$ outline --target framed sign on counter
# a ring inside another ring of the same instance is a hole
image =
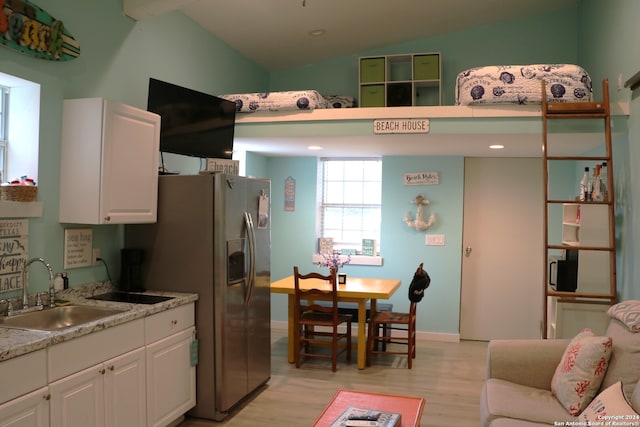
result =
[[[92,234],[93,230],[90,228],[75,228],[71,229],[65,229],[64,244],[64,269],[91,266],[93,263],[92,256],[93,252],[92,241]]]

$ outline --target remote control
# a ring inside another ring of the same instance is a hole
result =
[[[360,420],[373,421],[377,421],[379,418],[381,414],[380,412],[370,412],[372,413],[362,415],[354,414],[349,415],[348,418],[350,420]]]
[[[379,423],[377,421],[357,420],[347,420],[345,424],[346,427],[378,427]]]

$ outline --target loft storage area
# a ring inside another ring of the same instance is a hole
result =
[[[249,151],[261,141],[275,140],[292,150],[307,143],[310,139],[322,138],[324,147],[347,143],[355,156],[362,145],[379,145],[380,154],[393,155],[393,148],[402,145],[409,149],[417,150],[427,142],[431,145],[430,151],[435,155],[451,155],[453,144],[465,144],[464,155],[468,156],[481,155],[479,150],[495,140],[506,138],[517,141],[513,152],[508,153],[503,150],[505,155],[525,157],[541,156],[542,114],[540,105],[494,105],[459,106],[381,107],[314,110],[310,111],[242,114],[236,114],[235,144],[244,146]],[[424,118],[428,120],[428,133],[404,134],[375,134],[373,121],[383,119],[413,119]],[[567,142],[563,147],[576,149],[601,143],[596,133],[571,132],[568,128],[563,137]],[[617,124],[615,116],[629,116],[629,107],[628,103],[618,102],[611,105],[612,120],[616,123],[615,131],[624,131],[626,124],[621,120]]]

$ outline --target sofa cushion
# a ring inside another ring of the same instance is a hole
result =
[[[640,300],[627,300],[614,305],[608,309],[607,314],[612,318],[616,319],[624,324],[632,332],[640,332]]]
[[[623,390],[627,399],[630,399],[637,382],[640,376],[640,333],[633,333],[619,320],[612,318],[607,328],[606,335],[612,338],[613,345],[611,358],[604,378],[601,387],[605,389],[619,381],[623,383]]]
[[[603,391],[597,396],[592,401],[586,409],[579,415],[578,419],[583,421],[604,422],[613,420],[627,422],[630,420],[638,421],[638,415],[634,410],[626,399],[623,392],[621,382],[617,382]],[[606,418],[608,417],[616,417],[614,418]]]
[[[598,391],[604,377],[611,354],[612,342],[611,337],[595,336],[591,330],[587,328],[582,331],[571,340],[565,351],[552,379],[551,388],[552,393],[568,411],[571,415],[576,416],[589,404]]]
[[[494,426],[497,419],[502,418],[523,420],[546,425],[553,425],[554,421],[573,419],[550,391],[533,388],[498,379],[487,379],[482,392],[481,413],[482,425],[489,425]]]

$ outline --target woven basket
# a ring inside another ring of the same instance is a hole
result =
[[[16,201],[23,202],[30,202],[36,200],[37,192],[38,187],[30,185],[5,185],[0,187],[0,200]]]

